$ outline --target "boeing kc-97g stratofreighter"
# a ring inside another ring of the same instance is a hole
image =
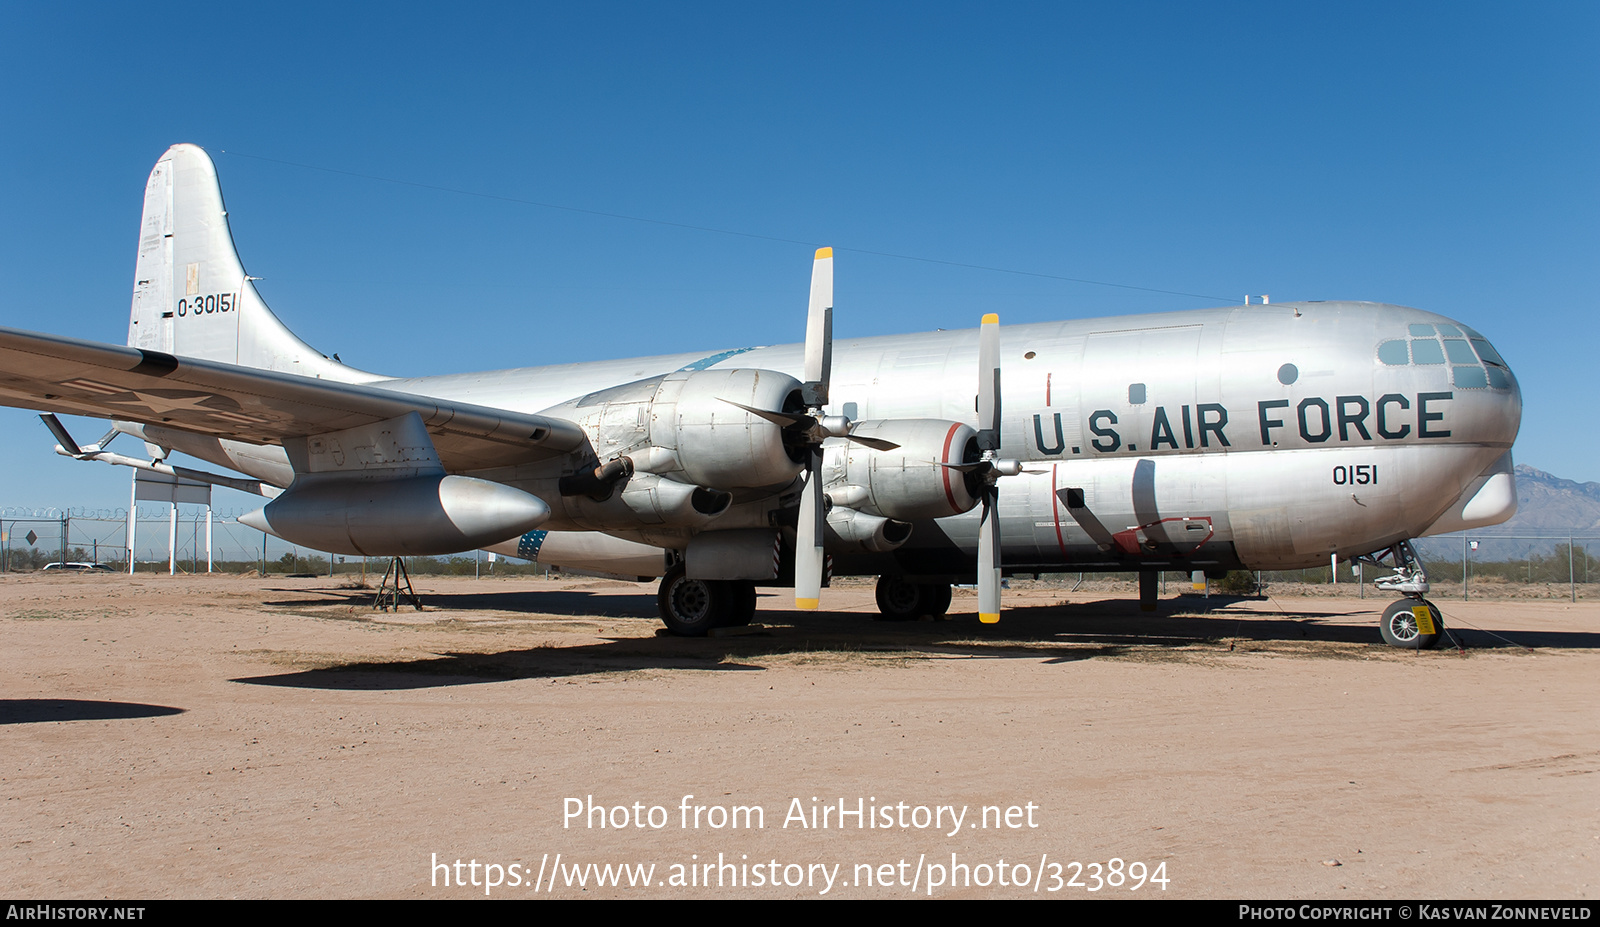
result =
[[[1432,647],[1442,628],[1411,538],[1505,521],[1516,510],[1511,451],[1522,403],[1512,371],[1483,336],[1431,312],[1367,302],[1297,302],[1005,327],[986,314],[979,329],[832,341],[833,252],[815,254],[805,343],[414,379],[357,371],[308,347],[268,310],[236,254],[213,162],[200,147],[177,144],[159,159],[146,185],[127,347],[0,328],[0,403],[114,420],[108,439],[80,448],[50,415],[65,454],[175,473],[165,457],[177,450],[252,478],[180,472],[272,498],[241,520],[305,548],[367,556],[431,555],[483,549],[591,572],[660,579],[660,615],[671,630],[691,636],[752,620],[756,586],[793,586],[797,607],[815,609],[830,575],[878,575],[878,605],[891,618],[945,613],[954,583],[977,582],[980,620],[998,620],[1003,573],[1137,571],[1142,605],[1154,607],[1158,571],[1282,570],[1356,559],[1393,568],[1377,585],[1401,595],[1380,622],[1384,640],[1399,647]],[[153,459],[126,458],[103,449],[118,432],[144,439]]]

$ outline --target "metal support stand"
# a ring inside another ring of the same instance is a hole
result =
[[[423,610],[420,599],[415,592],[402,557],[393,557],[387,569],[375,598],[374,610],[398,611],[402,601],[408,602],[418,611]]]

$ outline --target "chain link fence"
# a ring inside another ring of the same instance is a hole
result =
[[[203,506],[179,506],[175,521],[169,509],[138,508],[134,534],[134,572],[241,573],[296,575],[382,574],[389,558],[337,555],[295,546],[238,522],[236,514],[208,516]],[[0,508],[0,572],[20,573],[67,567],[73,569],[104,569],[108,572],[129,572],[127,510],[38,509]],[[512,558],[473,552],[455,556],[406,558],[407,569],[414,574],[455,575],[545,575],[547,567]]]
[[[1465,534],[1421,538],[1412,543],[1428,572],[1431,598],[1566,599],[1573,601],[1600,598],[1600,538],[1579,536]],[[1327,566],[1285,571],[1233,571],[1222,579],[1194,584],[1190,573],[1170,571],[1161,573],[1161,592],[1192,591],[1206,594],[1245,595],[1257,594],[1392,598],[1393,594],[1373,589],[1372,582],[1392,571],[1341,559],[1336,571],[1331,560]],[[1126,592],[1137,589],[1136,577],[1129,573],[1064,572],[1040,574],[1037,579],[1076,588]]]

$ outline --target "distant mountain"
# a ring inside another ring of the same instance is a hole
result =
[[[1468,534],[1508,534],[1567,535],[1600,537],[1600,482],[1581,483],[1561,478],[1527,465],[1518,464],[1514,471],[1518,504],[1517,514],[1505,524],[1475,530]]]

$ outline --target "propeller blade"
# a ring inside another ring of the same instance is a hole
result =
[[[808,407],[819,408],[827,404],[831,365],[831,336],[833,301],[833,253],[831,247],[818,249],[815,256],[811,285],[805,346],[803,398]]]
[[[807,478],[803,489],[798,523],[795,557],[795,606],[802,610],[816,610],[819,604],[824,565],[824,534],[825,502],[821,484],[823,455],[818,447],[807,452]]]
[[[979,538],[977,579],[978,578],[979,621],[986,624],[998,623],[1000,614],[1000,594],[1001,572],[999,557],[1000,542],[997,493],[991,486],[984,495]]]
[[[897,449],[901,446],[884,439],[847,434],[843,436],[848,440],[878,451],[891,451]]]
[[[982,317],[979,340],[978,446],[980,450],[996,451],[1001,447],[1000,434],[1001,408],[999,323],[997,314],[989,313]]]
[[[718,397],[724,402],[737,407],[781,427],[791,427],[796,425],[812,423],[813,419],[809,415],[775,412],[756,408],[733,401],[722,397]]]
[[[980,622],[987,624],[998,623],[1001,606],[1000,587],[1001,582],[1000,543],[997,480],[1001,476],[1014,475],[1022,470],[1021,461],[998,458],[1001,441],[1000,427],[1002,418],[999,322],[997,314],[989,313],[982,317],[979,336],[978,446],[982,453],[980,464],[987,466],[979,471],[984,482],[978,551],[977,572]]]

